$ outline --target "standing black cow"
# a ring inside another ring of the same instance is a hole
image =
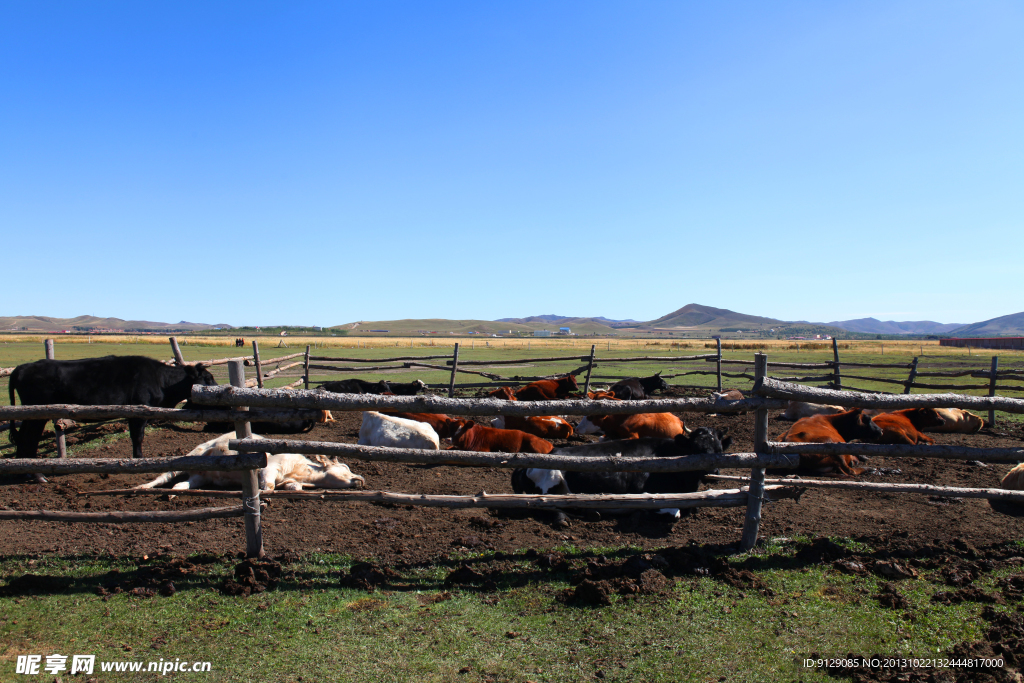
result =
[[[9,391],[11,404],[15,405],[15,391],[24,405],[72,404],[87,405],[140,405],[170,408],[189,398],[193,385],[216,385],[214,378],[202,365],[188,366],[169,366],[157,360],[140,356],[107,356],[100,358],[73,360],[42,360],[17,366],[10,377]],[[12,421],[9,440],[17,446],[17,457],[35,457],[46,420],[25,420],[17,432]],[[128,420],[134,458],[141,457],[146,419],[134,418]]]
[[[650,377],[644,378],[632,378],[618,381],[609,388],[616,398],[623,400],[641,400],[651,397],[656,390],[669,390],[669,385],[661,376],[661,371]]]

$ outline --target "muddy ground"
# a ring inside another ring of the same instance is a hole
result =
[[[739,540],[744,512],[742,508],[704,508],[672,525],[650,520],[648,515],[593,521],[574,520],[568,528],[556,529],[538,520],[479,509],[456,510],[353,503],[272,500],[264,515],[264,540],[267,553],[322,551],[338,552],[383,563],[427,561],[461,547],[508,552],[520,549],[548,549],[568,542],[580,546],[614,546],[632,544],[647,548],[700,544],[729,545]],[[918,494],[882,494],[810,489],[798,501],[779,501],[765,508],[761,534],[768,537],[800,535],[866,537],[945,545],[962,540],[979,547],[1024,538],[1024,519],[995,513],[985,501],[973,499],[934,499]],[[0,521],[0,554],[171,552],[176,555],[242,550],[244,543],[241,518],[172,524],[84,524]],[[228,504],[223,498],[80,497],[78,491],[125,488],[141,484],[156,475],[85,475],[55,476],[48,485],[31,484],[23,476],[0,478],[0,509],[31,510],[175,510]],[[511,492],[510,471],[493,468],[459,468],[348,461],[354,472],[364,475],[369,489],[436,494],[465,494]],[[976,466],[960,461],[873,458],[871,467],[901,471],[862,477],[865,481],[929,483],[962,487],[995,487],[1011,465]],[[148,457],[182,454],[211,437],[196,425],[165,425],[147,434],[144,450]],[[130,458],[130,441],[126,438],[107,444],[97,438],[120,426],[83,426],[68,432],[75,454]],[[1019,447],[1024,439],[1024,425],[1008,424],[973,435],[933,435],[937,443],[982,447]],[[719,416],[681,415],[689,426],[729,427],[734,441],[729,451],[752,451],[753,415]],[[335,413],[336,422],[290,438],[356,443],[360,413]],[[768,433],[774,438],[789,426],[773,413]]]

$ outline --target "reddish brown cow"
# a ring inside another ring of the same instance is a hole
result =
[[[563,399],[570,393],[579,389],[575,376],[570,374],[555,380],[540,380],[526,385],[514,392],[518,401],[538,401]]]
[[[397,412],[387,412],[381,411],[385,414],[397,417],[421,422],[429,424],[435,431],[440,439],[451,438],[455,433],[467,420],[455,418],[442,414],[411,413]]]
[[[609,439],[636,439],[642,437],[673,438],[677,435],[686,433],[683,420],[670,413],[643,413],[630,415],[587,416],[588,421],[602,430]]]
[[[515,453],[522,452],[547,454],[555,447],[547,440],[519,430],[499,429],[477,425],[473,423],[466,423],[451,437],[455,448],[460,450]]]
[[[485,394],[489,397],[513,401],[517,400],[515,392],[512,387],[507,386],[503,386]]]
[[[920,432],[927,429],[944,425],[942,418],[931,408],[913,408],[879,414],[872,418],[873,422],[882,428],[883,434],[876,442],[886,444],[903,444],[916,445],[920,443],[934,444],[934,440]]]
[[[501,416],[491,421],[492,426],[499,429],[509,429],[523,431],[545,439],[566,438],[574,433],[572,425],[562,418],[553,416]]]
[[[588,398],[592,400],[608,400],[621,401],[622,399],[617,398],[612,392],[608,391],[595,391],[588,393]]]
[[[787,442],[810,443],[844,443],[854,438],[873,442],[882,436],[882,429],[863,413],[862,409],[854,409],[833,415],[818,415],[798,420],[779,440]],[[811,454],[800,456],[800,468],[821,473],[836,471],[850,475],[864,474],[865,470],[855,465],[860,462],[856,456],[846,455],[828,455]]]

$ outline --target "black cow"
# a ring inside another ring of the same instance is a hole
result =
[[[537,469],[516,469],[512,475],[512,486],[515,493],[592,494],[687,493],[696,492],[705,475],[716,474],[718,470],[674,472],[579,472]],[[668,457],[708,453],[723,453],[731,443],[731,437],[726,436],[727,430],[713,430],[707,427],[700,427],[688,434],[681,434],[672,439],[645,437],[637,439],[609,441],[572,447],[556,448],[550,454],[571,455],[589,457]],[[563,524],[566,516],[558,511],[553,518],[556,524]]]
[[[623,400],[641,400],[651,397],[656,390],[669,390],[669,386],[661,376],[660,372],[650,377],[644,378],[632,378],[618,381],[609,388],[616,398]]]
[[[398,395],[414,395],[428,386],[419,380],[408,383],[387,382],[382,380],[376,383],[355,378],[345,380],[325,382],[320,385],[321,389],[334,393],[375,394],[382,394],[388,392]]]
[[[188,366],[169,366],[157,360],[140,356],[108,356],[100,358],[76,360],[42,360],[17,366],[10,377],[9,391],[11,404],[15,405],[15,391],[24,405],[70,404],[89,405],[140,405],[170,408],[189,398],[193,385],[216,385],[214,378],[202,365]],[[25,420],[17,432],[12,422],[9,439],[17,446],[17,457],[35,457],[46,420]],[[128,420],[134,458],[141,457],[146,419],[134,418]]]

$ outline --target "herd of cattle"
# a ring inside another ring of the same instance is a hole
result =
[[[533,453],[581,456],[665,457],[706,453],[724,453],[732,441],[725,430],[688,429],[682,419],[670,413],[586,416],[575,426],[560,416],[520,417],[499,415],[487,425],[438,413],[363,412],[358,444],[362,445],[437,450],[449,439],[452,449],[483,452]],[[23,405],[73,404],[88,405],[143,405],[170,408],[188,400],[193,385],[216,385],[213,377],[202,365],[170,366],[147,357],[110,357],[69,361],[43,360],[18,366],[11,375],[9,393],[14,406],[16,392]],[[926,432],[977,432],[984,426],[981,418],[964,410],[922,408],[885,412],[792,402],[780,418],[795,421],[778,441],[813,443],[843,443],[853,440],[890,444],[934,444]],[[651,473],[629,472],[591,473],[535,469],[514,470],[510,483],[516,493],[684,493],[696,491],[707,472]],[[304,487],[341,488],[363,487],[365,481],[344,464],[323,456],[271,455],[261,475],[261,488],[298,490]],[[580,394],[574,375],[533,382],[519,388],[503,387],[489,393],[490,397],[513,401],[557,400]],[[588,392],[588,398],[608,401],[641,400],[669,387],[659,375],[623,380],[604,391]],[[351,379],[320,384],[325,392],[413,395],[427,388],[422,381],[403,383]],[[142,486],[148,487],[172,485],[175,489],[239,485],[237,472],[169,472]],[[845,455],[801,455],[800,470],[813,473],[864,474],[861,457]],[[34,457],[46,420],[24,420],[19,428],[11,424],[10,437],[19,457]],[[227,442],[234,437],[233,431],[198,446],[190,455],[228,453]],[[134,457],[141,457],[146,419],[128,419]],[[568,438],[576,434],[604,434],[604,441],[557,448],[551,440]],[[732,400],[743,396],[733,390],[714,396]],[[1008,476],[1003,486],[1010,487],[1023,476]],[[313,422],[291,427],[309,430]],[[664,510],[673,517],[679,517],[679,510]],[[320,421],[331,420],[326,411]]]

